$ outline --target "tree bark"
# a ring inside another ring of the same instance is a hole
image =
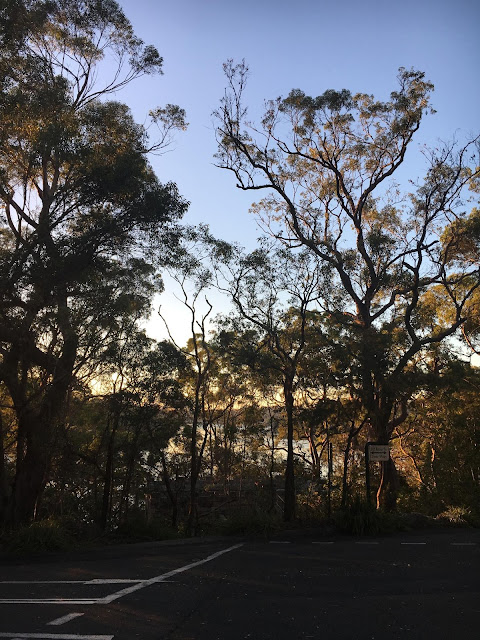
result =
[[[9,489],[7,479],[5,444],[5,437],[2,414],[0,412],[0,523],[5,521],[9,495]]]
[[[389,457],[389,460],[382,462],[380,483],[377,492],[377,509],[381,509],[388,512],[392,512],[396,510],[397,504],[399,483],[398,480],[398,473],[393,459]]]
[[[177,496],[173,489],[164,452],[162,450],[160,453],[160,458],[162,465],[162,474],[165,485],[166,490],[172,506],[172,525],[175,529],[177,527],[178,515],[178,505]]]
[[[102,500],[102,507],[100,517],[100,525],[102,530],[105,531],[109,524],[111,518],[112,496],[113,485],[114,465],[115,439],[119,424],[120,418],[120,412],[119,407],[115,407],[113,418],[112,430],[108,439],[107,452],[107,456],[105,466],[105,476]]]
[[[287,380],[284,385],[284,397],[287,420],[287,456],[285,477],[284,516],[285,522],[290,522],[295,519],[296,511],[295,481],[294,466],[293,435],[294,435],[293,426],[293,420],[294,400],[291,380]]]

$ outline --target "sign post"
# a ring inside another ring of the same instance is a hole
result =
[[[371,499],[370,467],[370,462],[384,462],[389,460],[390,454],[389,444],[381,444],[373,442],[367,442],[365,446],[365,462],[366,496],[367,504],[370,505]]]

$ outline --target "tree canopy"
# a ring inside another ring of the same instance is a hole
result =
[[[331,277],[323,283],[323,305],[335,321],[347,328],[357,345],[352,352],[360,369],[358,393],[368,413],[376,439],[387,444],[392,434],[392,416],[402,391],[401,379],[417,353],[455,333],[466,322],[469,305],[480,283],[473,230],[475,217],[465,209],[474,197],[478,179],[477,138],[458,149],[449,144],[430,154],[425,179],[403,194],[393,176],[403,163],[408,149],[430,105],[431,84],[422,72],[400,68],[397,88],[387,101],[376,100],[372,95],[330,90],[317,97],[306,96],[301,90],[294,90],[286,97],[268,101],[260,125],[249,122],[243,96],[248,73],[247,65],[230,61],[223,66],[229,86],[217,112],[218,165],[234,173],[239,189],[268,194],[252,207],[267,231],[279,242],[293,250],[300,245],[310,251]],[[384,465],[384,485],[395,500],[395,470]],[[427,311],[433,296],[442,296],[442,316]]]
[[[213,236],[206,224],[188,228],[181,222],[188,205],[173,183],[161,183],[150,163],[150,154],[163,152],[175,132],[187,127],[185,110],[175,104],[154,105],[141,125],[121,99],[121,89],[143,76],[161,76],[163,61],[156,48],[142,42],[115,0],[5,0],[0,9],[0,526],[12,530],[50,515],[105,532],[141,523],[149,530],[165,520],[189,534],[213,530],[248,514],[261,532],[280,514],[285,521],[331,516],[334,509],[346,509],[365,488],[365,445],[370,440],[390,446],[389,460],[371,469],[379,509],[421,509],[430,515],[476,512],[480,483],[478,404],[478,371],[468,359],[479,352],[480,245],[478,137],[463,144],[445,143],[423,153],[424,177],[400,184],[424,117],[430,114],[433,86],[419,70],[400,68],[395,88],[385,100],[363,93],[328,89],[315,98],[298,89],[266,103],[260,123],[251,122],[244,96],[249,71],[245,63],[226,62],[227,89],[216,112],[217,165],[233,174],[238,188],[259,197],[251,207],[266,234],[250,252]],[[190,329],[183,344],[173,339],[174,327],[166,325],[168,340],[156,341],[145,332],[145,322],[165,285],[175,292]],[[218,296],[228,296],[228,311]]]
[[[60,422],[87,317],[91,326],[93,318],[104,333],[115,319],[116,313],[104,314],[99,324],[99,292],[112,287],[124,287],[122,314],[132,314],[141,302],[132,287],[145,288],[156,272],[146,249],[156,247],[158,266],[163,245],[170,248],[176,243],[178,221],[187,207],[173,184],[161,185],[148,163],[147,152],[151,149],[145,129],[135,123],[126,105],[107,99],[110,94],[141,75],[160,72],[162,61],[157,51],[136,38],[130,25],[116,2],[62,2],[9,2],[2,15],[1,85],[0,116],[2,123],[0,164],[1,248],[0,376],[8,390],[19,423],[16,486],[7,517],[16,522],[31,518],[44,483],[55,422]],[[102,85],[98,85],[96,67],[109,55],[118,63],[112,77]],[[135,269],[136,284],[124,277],[127,269]]]

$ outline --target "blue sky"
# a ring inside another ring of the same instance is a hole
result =
[[[317,96],[330,88],[366,92],[385,99],[396,86],[396,76],[399,66],[412,67],[425,71],[428,79],[434,83],[433,105],[437,113],[427,118],[414,144],[417,148],[424,143],[434,144],[437,139],[465,138],[479,130],[480,8],[479,0],[404,0],[397,2],[376,0],[335,2],[331,0],[245,0],[238,2],[227,0],[119,0],[121,5],[139,37],[149,44],[155,45],[164,59],[164,76],[142,79],[117,96],[131,106],[137,120],[142,121],[149,108],[166,103],[178,104],[187,110],[188,131],[178,135],[170,152],[151,160],[159,178],[176,182],[182,195],[192,203],[184,221],[194,224],[204,221],[218,237],[253,247],[260,232],[248,210],[253,195],[236,190],[232,175],[213,166],[216,147],[211,114],[218,105],[225,85],[221,64],[227,59],[246,60],[251,71],[247,97],[253,113],[261,111],[264,100],[287,94],[293,87]],[[414,179],[421,171],[413,152],[409,168]]]
[[[294,2],[263,0],[236,2],[228,0],[178,0],[166,2],[155,0],[121,0],[120,3],[141,39],[157,47],[164,60],[164,76],[144,79],[120,94],[140,120],[152,106],[169,102],[185,107],[190,127],[186,133],[178,135],[171,152],[152,161],[161,180],[173,179],[192,206],[186,220],[208,222],[219,237],[251,243],[258,235],[255,224],[247,212],[252,197],[235,189],[233,176],[212,166],[215,146],[211,114],[218,104],[224,88],[222,64],[227,58],[246,59],[251,71],[247,97],[252,110],[261,109],[264,99],[286,94],[293,88],[300,88],[309,94],[317,95],[329,88],[368,92],[386,98],[395,86],[396,73],[400,66],[423,69],[436,88],[432,101],[438,113],[427,119],[417,139],[417,143],[469,133],[479,128],[480,2],[473,0],[404,0],[397,2],[370,0],[366,2],[322,0],[298,0]]]

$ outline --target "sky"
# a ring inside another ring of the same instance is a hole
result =
[[[432,103],[437,112],[425,120],[414,144],[419,148],[424,143],[432,145],[438,140],[464,139],[479,131],[480,3],[476,0],[342,0],[246,0],[234,2],[229,0],[118,0],[136,33],[145,43],[155,45],[164,60],[164,76],[142,78],[117,95],[132,108],[136,120],[142,123],[149,109],[167,103],[178,104],[187,111],[188,131],[178,134],[168,152],[151,160],[159,180],[176,182],[180,192],[191,204],[184,221],[189,224],[208,223],[213,235],[228,241],[237,241],[252,250],[261,232],[249,210],[253,196],[236,189],[233,175],[214,166],[215,140],[212,112],[217,108],[226,86],[221,64],[231,57],[238,62],[245,59],[251,71],[245,98],[253,113],[261,113],[264,100],[288,94],[291,89],[300,88],[308,95],[319,95],[327,89],[346,89],[373,94],[380,99],[387,99],[396,86],[396,75],[400,66],[422,70],[435,86]],[[172,310],[167,315],[180,343],[186,330],[185,317],[172,302],[172,291],[162,294],[162,308]],[[148,332],[158,339],[166,336],[155,312],[148,326]],[[406,164],[413,179],[421,172],[413,153],[410,166],[407,155]]]

